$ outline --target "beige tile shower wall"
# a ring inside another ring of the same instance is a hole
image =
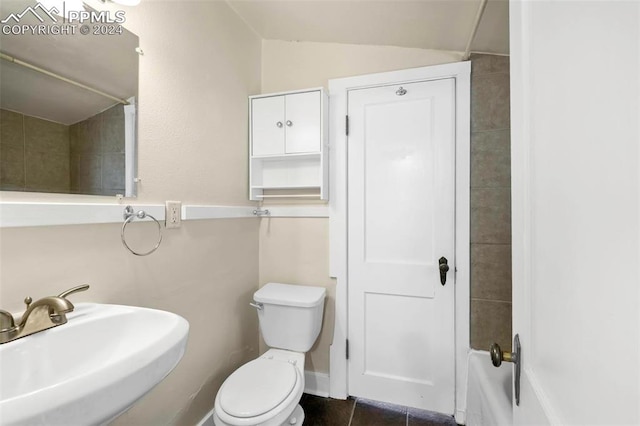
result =
[[[263,40],[262,62],[262,93],[284,91],[322,86],[328,87],[328,79],[396,70],[458,61],[461,54],[453,52],[381,46]],[[329,242],[328,219],[308,218],[281,218],[277,219],[262,219],[260,227],[260,286],[271,281],[300,284],[319,285],[327,288],[328,296],[326,302],[324,322],[320,338],[307,356],[305,370],[321,373],[329,373],[329,349],[333,336],[335,297],[335,280],[329,278]],[[261,351],[266,350],[265,344],[261,341]]]
[[[73,193],[104,195],[124,194],[125,190],[124,176],[125,172],[125,143],[124,120],[124,107],[120,103],[83,121],[70,126],[69,137],[70,137],[71,191]]]
[[[23,190],[25,186],[24,140],[24,122],[23,115],[15,112],[0,109],[0,189],[15,190]]]
[[[255,312],[247,308],[258,281],[258,219],[225,220],[185,221],[179,230],[165,230],[162,245],[155,254],[141,258],[129,254],[120,243],[120,224],[1,229],[0,234],[0,308],[17,312],[22,310],[24,296],[43,297],[81,283],[91,284],[91,290],[73,296],[73,300],[146,306],[177,312],[190,321],[190,335],[186,353],[174,371],[129,411],[115,421],[113,425],[194,425],[213,407],[215,395],[224,378],[245,361],[258,355],[258,326]],[[193,204],[231,205],[253,205],[247,201],[247,96],[260,91],[261,41],[223,1],[190,2],[143,1],[138,7],[125,7],[93,0],[88,0],[89,5],[99,10],[126,10],[126,27],[138,35],[145,55],[140,57],[138,129],[139,139],[139,170],[142,181],[137,199],[125,200],[134,203],[163,203],[168,199]],[[116,198],[3,192],[1,200],[36,200],[116,203]],[[126,231],[131,244],[140,249],[148,248],[156,236],[152,224],[137,223]]]
[[[509,57],[494,55],[472,55],[471,148],[471,346],[475,349],[488,350],[491,343],[496,342],[506,351],[511,347],[511,260],[510,139]]]
[[[53,122],[7,110],[0,110],[0,188],[4,190],[48,192],[68,192],[70,187],[69,134],[69,127],[63,124]]]

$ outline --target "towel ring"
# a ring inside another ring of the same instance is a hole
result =
[[[123,215],[124,219],[124,222],[121,229],[121,240],[124,246],[133,254],[137,256],[146,256],[152,253],[157,250],[160,245],[162,241],[162,228],[160,222],[151,215],[142,210],[135,213],[131,206],[127,206],[124,211]],[[157,224],[158,228],[159,239],[156,244],[152,249],[148,251],[143,253],[139,253],[130,248],[126,241],[125,234],[125,230],[128,224],[136,218],[143,219],[147,217],[151,218]]]

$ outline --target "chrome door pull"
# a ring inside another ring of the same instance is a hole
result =
[[[512,352],[506,352],[502,351],[498,343],[493,343],[490,348],[490,353],[492,364],[496,367],[500,367],[503,361],[506,362],[510,362],[514,363],[517,362],[517,354]]]
[[[440,257],[439,261],[440,281],[443,286],[446,284],[447,274],[449,270],[448,261],[445,257]]]
[[[518,407],[520,400],[520,386],[521,364],[521,347],[518,333],[514,337],[513,346],[514,352],[503,352],[497,343],[493,343],[490,348],[490,354],[492,362],[495,367],[499,367],[503,361],[514,363],[515,367],[514,376],[515,400]]]

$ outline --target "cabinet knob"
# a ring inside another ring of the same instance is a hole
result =
[[[276,123],[276,125],[278,128],[282,128],[283,127],[283,123],[279,121]]]
[[[286,123],[287,126],[291,127],[293,123],[291,122],[293,121],[287,120]]]

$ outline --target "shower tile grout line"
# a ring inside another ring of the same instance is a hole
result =
[[[471,300],[483,301],[488,302],[505,303],[512,304],[512,301],[508,301],[492,299],[482,298],[471,297]]]
[[[471,245],[513,245],[510,243],[496,243],[493,242],[489,243],[471,243]]]
[[[476,75],[471,77],[472,83],[473,85],[473,79],[480,79],[486,77],[500,75],[504,75],[509,76],[509,73],[497,72],[496,73],[480,74]]]
[[[470,132],[471,134],[478,133],[484,133],[498,131],[511,130],[511,127],[507,127],[505,128],[487,129],[479,130],[475,130]]]
[[[498,131],[511,130],[511,127],[506,127],[508,128],[503,128],[487,129],[473,130],[469,133],[471,133],[471,135],[478,133],[482,133],[493,132]]]

